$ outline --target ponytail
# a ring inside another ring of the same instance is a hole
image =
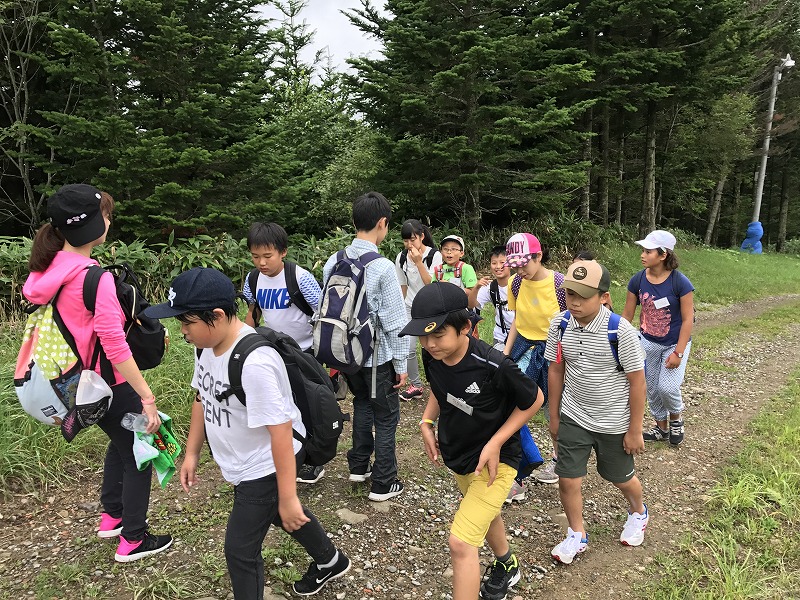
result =
[[[414,236],[420,237],[424,245],[433,248],[437,248],[429,228],[417,219],[408,219],[403,224],[401,230],[401,235],[402,239],[410,239]]]
[[[28,263],[30,272],[43,272],[49,267],[57,253],[64,248],[65,239],[63,235],[54,227],[49,223],[45,223],[38,230],[33,240],[31,254]]]

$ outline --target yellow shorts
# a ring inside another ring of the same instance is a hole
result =
[[[455,515],[451,529],[451,534],[460,540],[472,546],[481,547],[484,541],[491,522],[500,514],[503,505],[511,488],[517,469],[500,462],[495,480],[490,487],[486,487],[489,475],[488,468],[484,468],[479,477],[473,474],[463,475],[455,474],[455,479],[463,497],[458,510]]]

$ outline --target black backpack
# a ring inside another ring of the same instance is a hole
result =
[[[267,346],[277,351],[285,364],[295,402],[301,413],[306,430],[306,438],[294,431],[294,437],[303,443],[306,452],[305,463],[315,466],[324,465],[335,457],[343,423],[350,418],[340,410],[332,382],[327,372],[312,355],[301,350],[292,337],[265,327],[256,327],[256,333],[243,337],[232,350],[228,368],[229,388],[216,396],[220,402],[235,394],[246,407],[246,399],[242,384],[242,369],[247,356],[257,348]]]
[[[499,319],[501,330],[504,335],[507,335],[510,327],[506,325],[504,315],[504,310],[508,303],[507,300],[502,300],[500,294],[498,280],[494,280],[490,283],[489,290],[490,298],[492,303],[499,315]]]
[[[105,268],[94,265],[88,267],[83,286],[84,306],[94,315],[98,288],[101,276],[107,271],[113,274],[118,299],[125,316],[124,330],[126,335],[126,340],[140,370],[149,369],[161,364],[167,345],[167,331],[159,320],[147,317],[141,313],[151,305],[143,294],[138,280],[128,263],[109,265]],[[101,363],[109,361],[103,352],[100,359]]]
[[[296,267],[296,263],[284,260],[285,279],[289,296],[289,305],[293,304],[305,314],[309,316],[313,315],[314,309],[308,304],[301,291],[297,280]],[[262,315],[262,311],[258,303],[256,292],[259,273],[259,269],[252,269],[248,275],[247,279],[250,291],[254,299],[254,304],[252,316],[254,321],[255,327],[259,325]]]

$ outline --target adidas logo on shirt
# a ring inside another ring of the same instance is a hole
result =
[[[477,383],[478,382],[474,382],[468,386],[465,391],[466,393],[473,394],[477,394],[481,392],[481,390]]]

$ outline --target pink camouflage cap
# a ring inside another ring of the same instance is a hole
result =
[[[515,268],[525,266],[535,254],[541,253],[542,250],[541,245],[537,237],[529,233],[515,233],[508,241],[506,245],[506,250],[507,258],[504,265]]]

